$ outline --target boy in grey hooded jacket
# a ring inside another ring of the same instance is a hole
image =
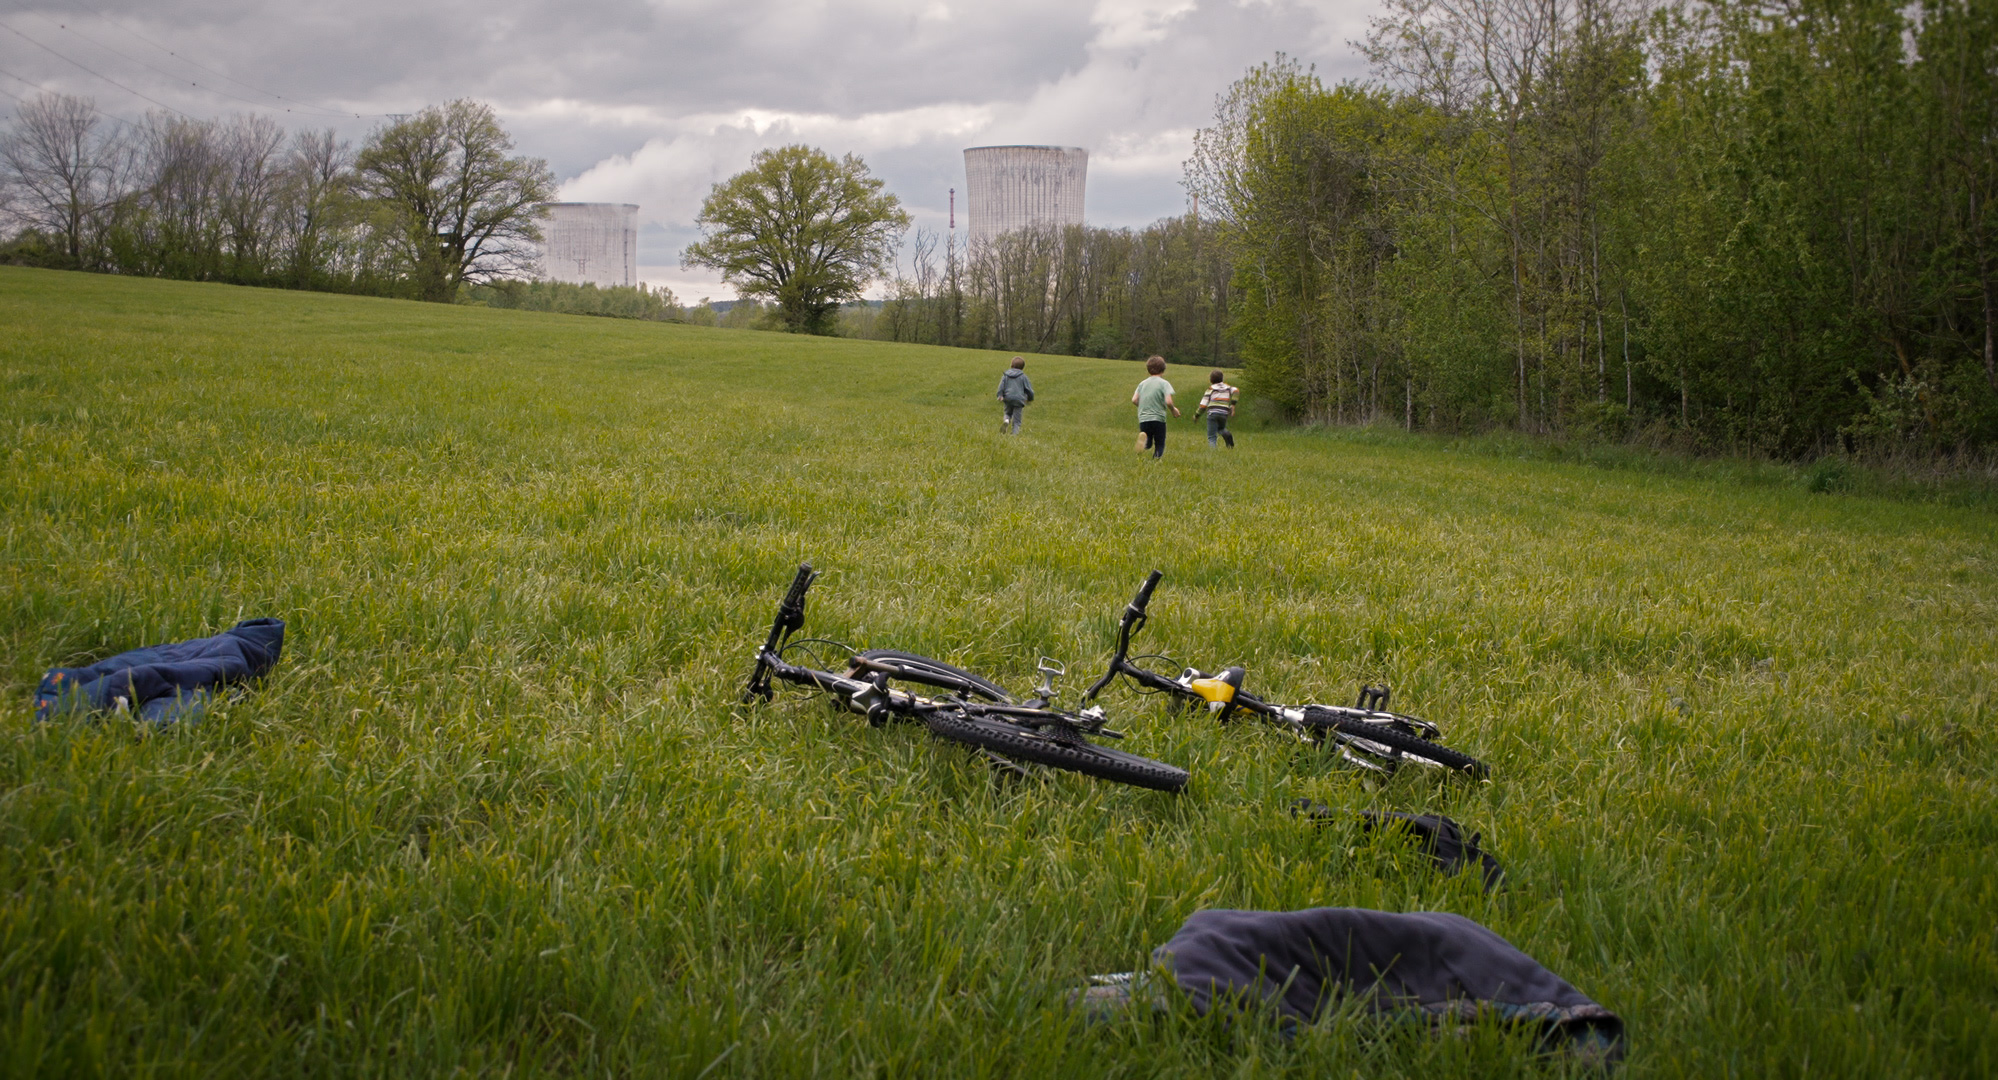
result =
[[[1012,359],[1010,368],[1001,375],[997,395],[1004,407],[1001,429],[1003,433],[1018,434],[1025,404],[1034,400],[1034,392],[1030,381],[1024,372],[1025,360],[1017,356]]]

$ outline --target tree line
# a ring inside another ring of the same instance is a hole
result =
[[[815,148],[796,145],[759,151],[746,171],[714,185],[697,218],[704,237],[683,252],[683,264],[718,270],[744,294],[772,300],[769,322],[792,331],[1015,351],[1140,358],[1157,353],[1179,362],[1215,364],[1227,357],[1228,261],[1209,230],[1193,217],[1164,219],[1142,230],[1047,226],[1023,229],[960,250],[954,237],[920,229],[905,245],[910,216],[856,155],[836,159]],[[879,309],[853,306],[870,282],[889,277],[889,296]]]
[[[0,250],[4,260],[58,268],[452,301],[466,285],[504,280],[531,270],[536,254],[536,208],[554,195],[554,176],[543,160],[512,154],[513,143],[487,105],[461,99],[378,127],[358,150],[329,130],[288,133],[267,117],[247,115],[217,121],[155,111],[134,125],[103,115],[86,99],[46,93],[24,103],[0,141],[0,201],[18,228]]]
[[[1389,0],[1365,45],[1376,79],[1328,87],[1286,57],[1253,69],[1219,100],[1215,125],[1200,132],[1187,173],[1231,256],[1230,326],[1251,388],[1305,419],[1449,430],[1501,427],[1562,434],[1651,432],[1692,447],[1794,456],[1883,447],[1949,452],[1998,442],[1998,366],[1993,320],[1998,268],[1998,5],[1972,0],[1698,0],[1652,7],[1639,0]]]
[[[960,248],[954,238],[919,229],[910,246],[909,270],[894,277],[873,333],[883,339],[1001,350],[1136,359],[1158,354],[1175,363],[1210,365],[1232,363],[1232,342],[1228,333],[1230,261],[1212,227],[1189,215],[1163,219],[1139,230],[1053,225],[1026,228]]]

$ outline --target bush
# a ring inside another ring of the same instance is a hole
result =
[[[1833,494],[1848,492],[1855,486],[1856,476],[1852,463],[1841,457],[1825,457],[1812,464],[1803,472],[1805,484],[1810,493]]]
[[[48,269],[76,269],[76,265],[50,237],[35,229],[26,229],[0,242],[0,265],[15,265]]]
[[[660,321],[683,321],[683,313],[669,288],[619,287],[600,288],[593,284],[578,284],[550,281],[506,281],[467,287],[461,298],[466,302],[490,307]]]

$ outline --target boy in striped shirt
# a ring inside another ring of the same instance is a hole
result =
[[[1239,389],[1226,383],[1223,371],[1216,369],[1210,372],[1210,386],[1198,403],[1196,413],[1204,410],[1207,415],[1207,436],[1210,447],[1216,445],[1217,437],[1224,439],[1228,448],[1233,449],[1235,445],[1234,437],[1226,426],[1239,396]]]

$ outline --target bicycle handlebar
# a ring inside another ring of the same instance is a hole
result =
[[[804,621],[805,597],[817,575],[809,563],[803,563],[799,568],[777,611],[766,647],[774,651],[788,635],[802,627]]]
[[[1156,587],[1163,578],[1162,571],[1152,570],[1127,610],[1126,617],[1127,622],[1133,614],[1141,618],[1145,615],[1149,601]]]
[[[769,700],[773,694],[769,682],[770,667],[768,658],[777,653],[786,639],[804,624],[805,596],[818,575],[808,562],[800,565],[794,579],[779,606],[768,636],[746,685],[742,700],[745,704],[758,697]]]
[[[1147,608],[1152,595],[1164,574],[1156,569],[1150,573],[1121,616],[1117,649],[1104,674],[1084,692],[1080,700],[1080,705],[1087,705],[1120,674],[1132,674],[1143,669],[1134,669],[1126,663],[1131,639],[1147,620]]]

